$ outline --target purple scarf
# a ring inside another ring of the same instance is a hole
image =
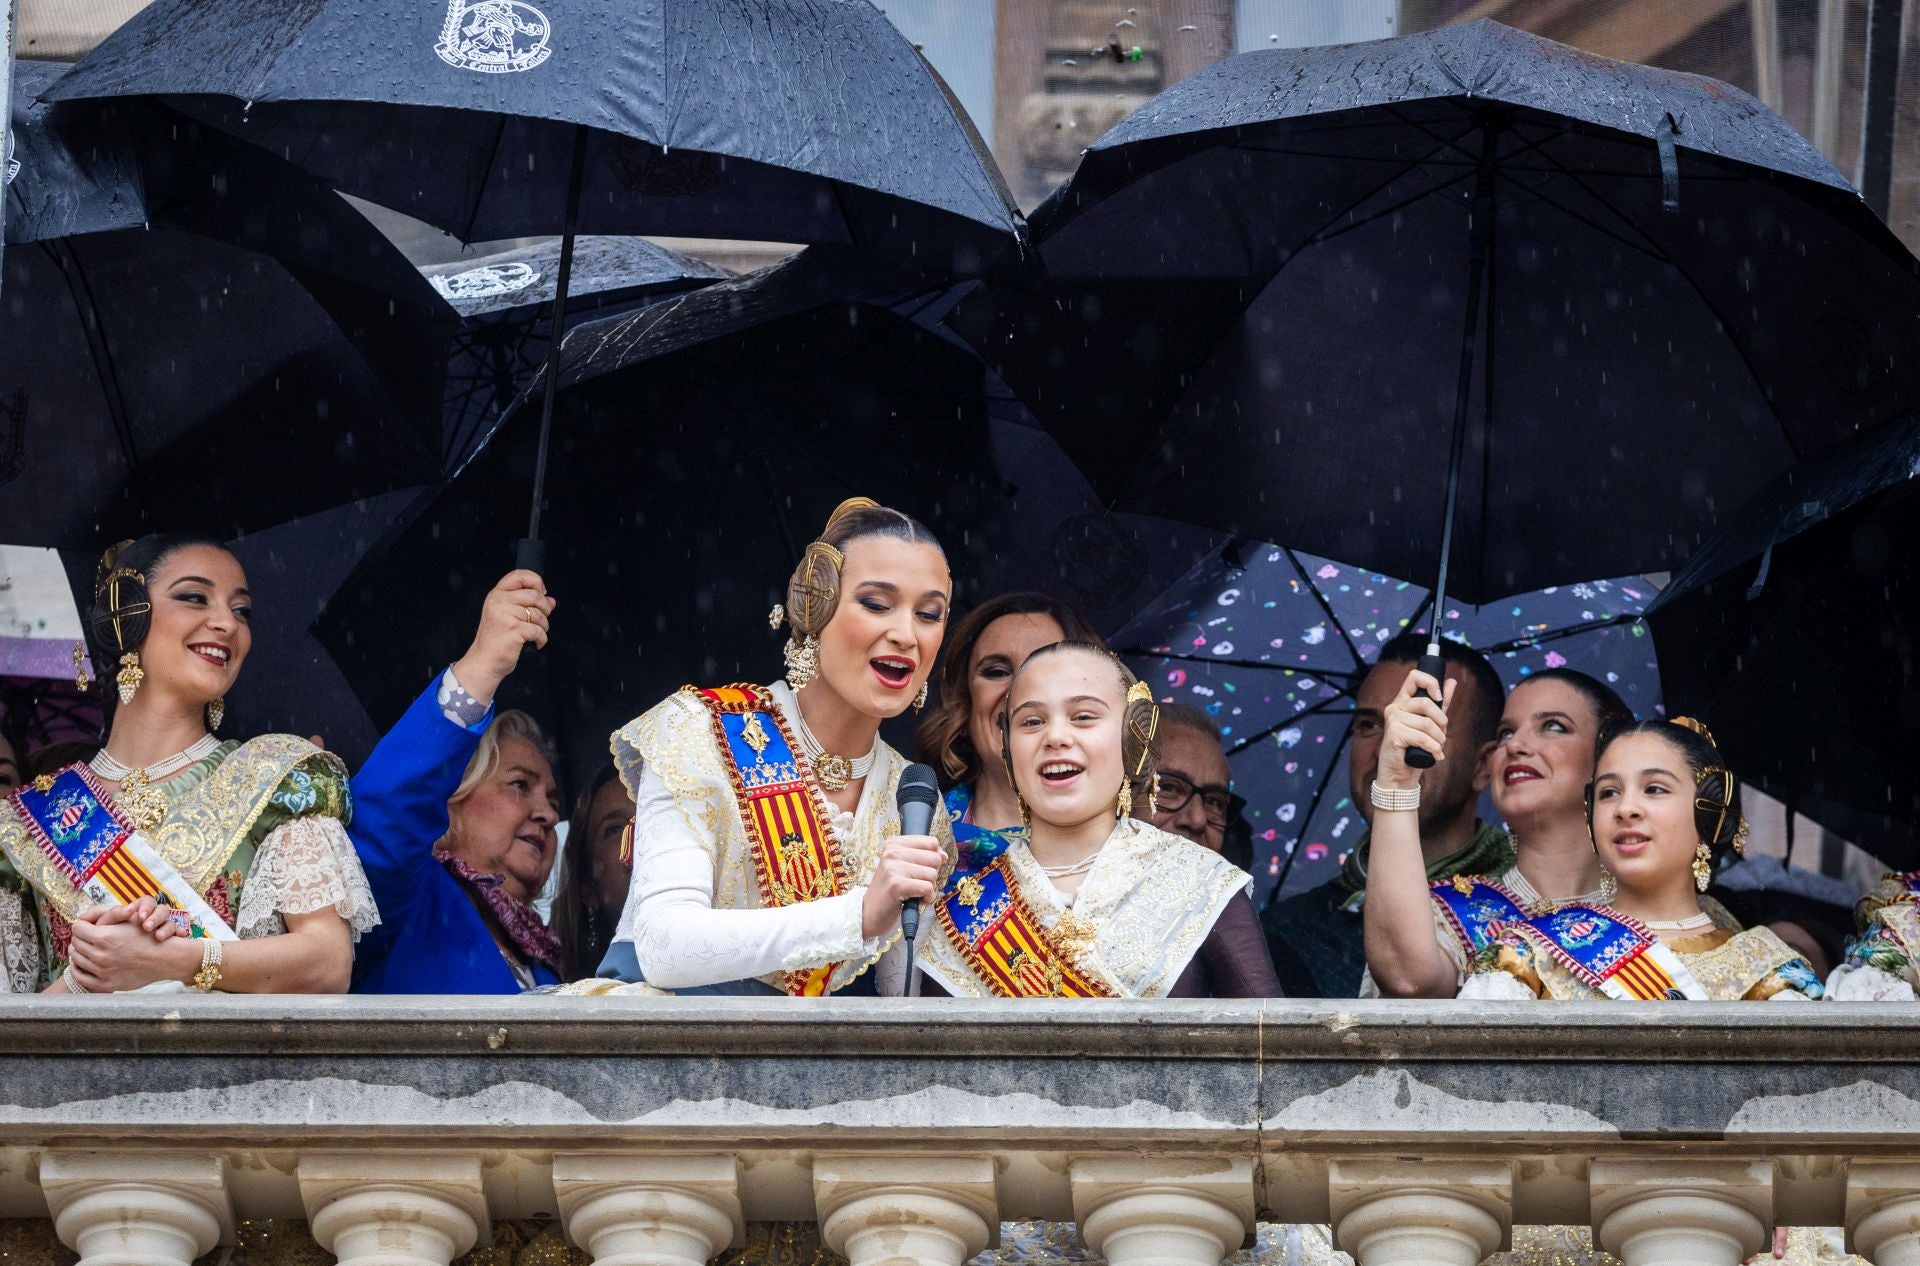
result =
[[[462,859],[436,849],[436,856],[453,876],[475,897],[491,911],[509,940],[524,960],[541,962],[556,974],[560,974],[561,948],[557,935],[547,927],[533,907],[503,891],[504,876],[497,874],[478,872]]]

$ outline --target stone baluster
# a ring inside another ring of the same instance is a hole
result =
[[[1225,1255],[1239,1249],[1254,1226],[1256,1214],[1251,1158],[1172,1156],[1152,1157],[1108,1156],[1074,1159],[1069,1169],[1074,1209],[1082,1240],[1112,1266],[1217,1266]]]
[[[590,1254],[596,1266],[702,1266],[726,1248],[744,1241],[736,1159],[729,1155],[640,1155],[609,1153],[562,1153],[554,1157],[553,1181],[569,1236]]]
[[[1485,1160],[1380,1161],[1359,1159],[1334,1161],[1329,1170],[1329,1198],[1336,1246],[1353,1256],[1357,1266],[1474,1266],[1490,1253],[1507,1245],[1512,1225],[1512,1172],[1509,1162]]]
[[[366,1152],[350,1154],[320,1153],[301,1157],[296,1171],[313,1238],[338,1259],[338,1266],[445,1266],[474,1246],[482,1229],[490,1226],[477,1155]]]
[[[1880,1266],[1920,1266],[1920,1161],[1855,1161],[1848,1168],[1845,1218],[1848,1250]]]
[[[1629,1266],[1736,1266],[1767,1245],[1772,1221],[1772,1165],[1764,1160],[1595,1160],[1590,1168],[1591,1209],[1596,1243]]]
[[[222,1241],[231,1242],[234,1220],[223,1161],[216,1156],[141,1152],[50,1151],[40,1158],[40,1182],[61,1241],[80,1254],[80,1266],[187,1266]]]
[[[994,1161],[983,1156],[820,1155],[813,1162],[813,1188],[823,1241],[855,1266],[958,1266],[985,1248],[998,1234]]]

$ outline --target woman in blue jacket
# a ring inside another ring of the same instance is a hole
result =
[[[561,799],[546,742],[534,718],[516,710],[494,715],[492,699],[526,646],[544,647],[554,603],[537,574],[523,570],[510,573],[487,595],[473,646],[428,688],[380,743],[352,781],[355,811],[350,831],[384,919],[376,935],[363,940],[355,960],[354,993],[508,994],[559,981],[560,943],[530,905],[555,862]]]

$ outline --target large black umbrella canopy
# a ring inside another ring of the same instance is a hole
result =
[[[810,251],[787,264],[569,330],[553,437],[552,537],[545,580],[559,602],[548,652],[527,658],[502,693],[504,703],[528,707],[559,735],[576,775],[601,762],[610,730],[682,684],[771,679],[781,671],[780,640],[766,622],[795,561],[841,498],[864,494],[923,518],[944,541],[955,576],[980,585],[1017,521],[993,510],[1001,493],[988,452],[983,367],[970,350],[910,318],[916,287]],[[480,596],[499,576],[504,548],[515,527],[496,512],[503,498],[515,498],[536,435],[532,408],[522,406],[416,523],[365,564],[329,605],[315,630],[377,722],[385,725],[470,641]]]
[[[455,317],[422,277],[357,211],[310,176],[197,123],[161,111],[33,105],[33,95],[65,68],[23,62],[15,78],[16,174],[9,184],[4,283],[0,311],[0,540],[97,551],[104,541],[162,528],[192,527],[230,535],[439,476],[440,368]]]
[[[446,413],[443,441],[448,469],[456,469],[473,451],[545,360],[548,352],[549,310],[557,290],[562,243],[549,239],[534,244],[422,268],[424,275],[462,318],[449,358],[446,380]],[[567,317],[570,323],[617,313],[732,275],[723,268],[636,237],[592,237],[578,240],[572,262]]]
[[[978,136],[937,74],[869,0],[157,0],[104,41],[50,95],[55,99],[156,94],[283,156],[345,190],[475,241],[557,233],[563,224],[575,145],[586,129],[579,233],[711,236],[848,245],[922,267],[983,268],[1017,241],[1019,218]]]
[[[1789,473],[1739,510],[1676,577],[1649,613],[1670,711],[1696,715],[1709,725],[1736,773],[1902,870],[1920,864],[1920,783],[1911,754],[1920,748],[1920,575],[1913,548],[1920,539],[1920,417],[1886,426]]]
[[[1463,425],[1451,594],[1472,602],[1585,577],[1660,570],[1678,563],[1723,513],[1793,462],[1912,406],[1920,392],[1910,342],[1920,291],[1915,261],[1815,149],[1752,97],[1711,79],[1606,60],[1485,21],[1371,44],[1241,54],[1189,76],[1102,138],[1033,222],[1050,286],[1029,293],[1003,287],[963,316],[968,330],[1113,505],[1290,544],[1422,580],[1438,568],[1454,423]]]

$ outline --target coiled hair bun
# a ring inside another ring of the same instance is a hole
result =
[[[785,604],[776,610],[775,628],[783,618],[796,642],[822,633],[838,606],[847,545],[856,540],[877,536],[942,547],[925,526],[901,511],[882,506],[865,496],[843,500],[830,516],[819,537],[809,544],[788,581]]]

